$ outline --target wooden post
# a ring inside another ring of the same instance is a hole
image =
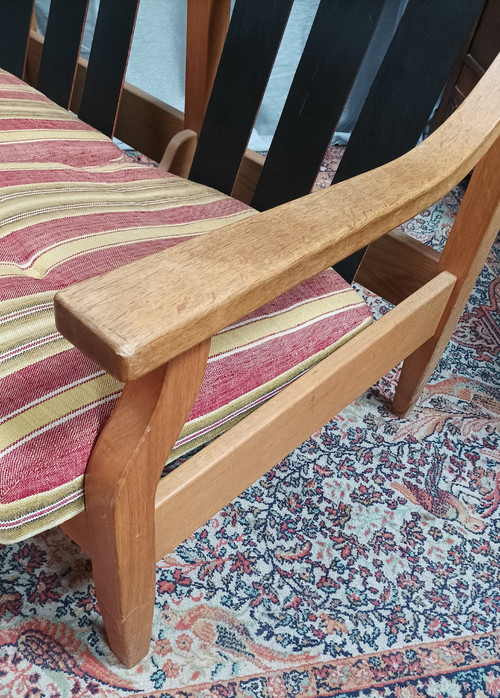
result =
[[[36,32],[38,31],[37,26],[35,11],[35,7],[33,6],[31,13],[30,27],[30,31]]]
[[[396,414],[404,416],[411,410],[425,387],[446,346],[450,339],[500,227],[500,138],[476,166],[445,248],[438,264],[438,271],[447,270],[457,277],[457,282],[434,336],[405,360],[396,391],[392,409]]]
[[[194,130],[199,134],[228,27],[230,14],[230,0],[188,0],[187,7],[187,30],[185,94],[185,128]]]
[[[155,593],[155,495],[161,472],[172,448],[191,410],[204,374],[210,341],[205,341],[150,373],[126,385],[111,417],[105,426],[92,453],[85,476],[85,500],[88,535],[87,543],[92,562],[96,593],[110,647],[120,661],[129,668],[135,665],[147,654],[150,642]]]

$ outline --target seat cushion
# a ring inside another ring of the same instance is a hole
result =
[[[9,74],[0,71],[0,392],[0,542],[14,542],[62,522],[83,510],[83,477],[90,452],[123,386],[56,333],[52,299],[56,290],[244,218],[256,214],[252,209],[207,187],[129,161],[113,143]],[[371,314],[360,296],[330,268],[247,316],[213,337],[206,373],[198,398],[171,455],[171,461],[211,440],[371,322]]]

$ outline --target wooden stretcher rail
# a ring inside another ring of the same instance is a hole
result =
[[[156,560],[170,553],[181,541],[266,472],[394,366],[433,335],[455,282],[455,277],[444,271],[410,297],[325,359],[231,429],[199,452],[159,482],[156,494]]]

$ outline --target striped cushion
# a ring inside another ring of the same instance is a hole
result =
[[[14,542],[64,521],[83,509],[83,477],[90,451],[120,392],[122,386],[60,336],[55,329],[52,302],[55,290],[254,214],[248,207],[211,189],[128,161],[110,141],[13,77],[0,70],[0,392],[0,542]],[[353,289],[329,269],[220,332],[213,338],[205,379],[193,409],[171,456],[175,459],[219,434],[371,321],[369,310]]]

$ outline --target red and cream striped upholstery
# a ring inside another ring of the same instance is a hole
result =
[[[120,392],[122,386],[60,336],[55,329],[51,302],[56,289],[95,275],[254,214],[247,206],[206,187],[128,161],[113,143],[9,74],[0,72],[0,542],[17,541],[66,520],[83,509],[83,477],[90,451]],[[259,309],[213,338],[206,375],[198,399],[174,449],[172,460],[210,440],[369,323],[371,315],[359,295],[330,269]]]

